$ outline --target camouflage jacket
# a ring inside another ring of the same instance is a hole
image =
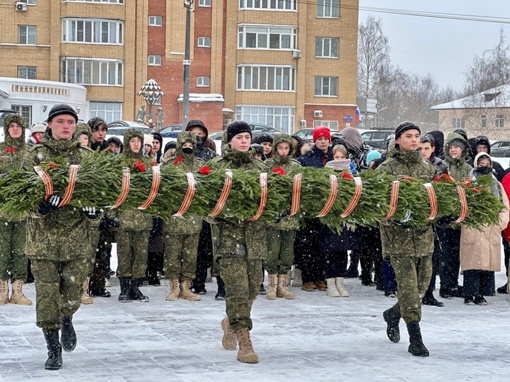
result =
[[[30,258],[57,261],[65,261],[85,257],[90,257],[91,250],[90,227],[90,221],[81,210],[66,206],[57,209],[44,216],[36,212],[30,213],[28,219],[28,229],[26,255]],[[91,150],[81,146],[78,140],[54,140],[48,132],[39,144],[35,145],[30,148],[24,157],[22,166],[27,170],[33,170],[33,166],[55,161],[57,158],[64,161],[66,165],[79,164],[84,156],[93,154]]]
[[[404,222],[391,222],[380,224],[383,257],[388,257],[392,255],[396,255],[417,256],[418,257],[431,255],[434,248],[434,242],[432,226],[428,225],[422,228],[417,228],[406,226]],[[437,172],[436,168],[428,161],[422,159],[418,151],[409,152],[393,149],[388,154],[388,158],[376,170],[392,175],[396,177],[403,176],[411,176],[426,182],[432,181]]]
[[[444,153],[445,155],[445,162],[448,169],[448,173],[453,179],[457,181],[461,181],[466,178],[468,178],[472,168],[469,164],[467,164],[465,159],[468,154],[468,150],[469,144],[460,134],[454,133],[450,133],[447,138],[446,145],[447,146]],[[455,139],[461,140],[465,144],[465,148],[462,152],[461,157],[457,159],[452,158],[450,154],[449,155],[448,145]]]
[[[274,137],[273,146],[274,156],[264,162],[269,168],[269,172],[277,168],[281,168],[288,172],[294,169],[302,167],[299,162],[290,156],[294,149],[294,144],[292,138],[286,134],[281,134]],[[299,228],[299,219],[295,217],[282,216],[274,225],[270,227],[280,230],[295,230]],[[290,154],[286,157],[281,157],[277,151],[277,146],[282,142],[288,143],[290,148]]]
[[[147,213],[137,209],[131,209],[133,210],[115,211],[117,210],[107,211],[106,217],[111,218],[117,217],[119,223],[119,227],[113,230],[136,231],[150,231],[153,226],[153,216]],[[136,129],[132,128],[127,130],[123,137],[124,143],[122,157],[126,164],[126,167],[133,167],[133,163],[136,161],[142,161],[145,167],[145,171],[150,171],[151,167],[151,159],[143,156],[141,148],[140,152],[136,153],[131,150],[129,142],[133,137],[137,137],[141,139],[143,148],[143,133]]]
[[[242,257],[252,259],[265,259],[267,251],[265,223],[258,221],[240,223],[221,219],[212,222],[211,227],[213,238],[213,253],[215,257]],[[227,145],[223,145],[223,157],[216,157],[207,163],[211,168],[236,169],[242,168],[259,172],[267,171],[267,166],[261,161],[253,157],[253,151],[243,152],[233,150]]]
[[[205,165],[205,161],[195,156],[196,154],[197,146],[195,134],[186,131],[179,133],[177,140],[175,155],[169,159],[170,160],[161,166],[178,166],[183,168],[187,172],[196,172],[197,170]],[[196,234],[200,233],[202,226],[202,218],[199,216],[186,214],[182,217],[173,217],[168,220],[164,219],[163,234],[167,233],[187,235]],[[182,145],[187,142],[193,143],[193,153],[187,154],[182,151]]]

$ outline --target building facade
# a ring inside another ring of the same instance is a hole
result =
[[[354,124],[356,105],[356,88],[358,0],[319,0],[311,2],[292,0],[186,0],[192,9],[190,31],[190,92],[189,119],[203,119],[211,131],[220,130],[233,119],[269,125],[290,133],[300,128],[324,125],[339,129]],[[110,121],[117,119],[133,120],[144,99],[135,95],[149,78],[156,80],[165,94],[155,106],[163,109],[165,125],[181,123],[183,110],[182,95],[186,29],[186,9],[181,1],[147,0],[27,0],[23,11],[16,6],[20,1],[13,1],[0,5],[1,20],[8,20],[0,25],[0,52],[3,64],[0,68],[0,76],[27,78],[75,83],[86,87],[90,116],[101,116]]]

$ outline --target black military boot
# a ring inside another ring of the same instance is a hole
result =
[[[121,291],[119,295],[118,300],[122,302],[127,302],[131,301],[129,294],[130,294],[130,282],[131,282],[130,278],[120,277],[119,278],[119,279]]]
[[[59,370],[62,366],[62,348],[61,344],[59,340],[59,331],[57,330],[47,332],[43,332],[46,341],[48,352],[48,358],[45,364],[45,370]]]
[[[388,337],[392,342],[397,343],[400,341],[399,322],[401,317],[400,308],[398,303],[389,309],[383,312],[383,317],[387,324],[386,332]]]
[[[225,285],[221,277],[219,276],[218,275],[217,280],[218,290],[215,296],[215,300],[216,300],[220,301],[225,299]]]
[[[408,350],[413,356],[418,356],[425,357],[429,356],[429,352],[423,343],[420,329],[419,322],[415,321],[407,324],[407,327],[409,335],[410,344]]]
[[[61,340],[64,351],[71,352],[75,349],[77,341],[77,337],[72,322],[72,316],[62,315],[61,322],[62,320],[62,331]]]
[[[132,279],[131,282],[131,286],[129,294],[129,297],[133,300],[144,302],[148,302],[150,298],[146,296],[140,291],[139,287],[141,286],[143,279]]]

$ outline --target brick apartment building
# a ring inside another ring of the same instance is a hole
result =
[[[293,132],[301,127],[323,125],[341,129],[355,116],[358,13],[359,0],[316,0],[312,1],[282,0],[194,0],[191,5],[190,100],[189,119],[202,118],[212,131],[221,130],[230,120],[239,119],[273,126],[287,132]],[[144,100],[136,94],[148,79],[156,80],[165,94],[156,107],[163,108],[165,125],[182,123],[183,66],[187,12],[182,1],[157,0],[7,0],[0,4],[0,54],[2,58],[0,77],[20,77],[80,84],[86,86],[90,116],[101,115],[109,121],[117,119],[133,120]]]

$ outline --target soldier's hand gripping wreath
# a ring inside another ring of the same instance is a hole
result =
[[[83,207],[82,210],[89,219],[95,219],[99,217],[100,213],[96,208],[97,207],[92,207],[88,206],[90,207]]]
[[[41,215],[46,215],[51,212],[57,209],[59,204],[60,204],[61,198],[58,194],[52,194],[47,200],[43,200],[40,204],[39,202],[38,211]]]

